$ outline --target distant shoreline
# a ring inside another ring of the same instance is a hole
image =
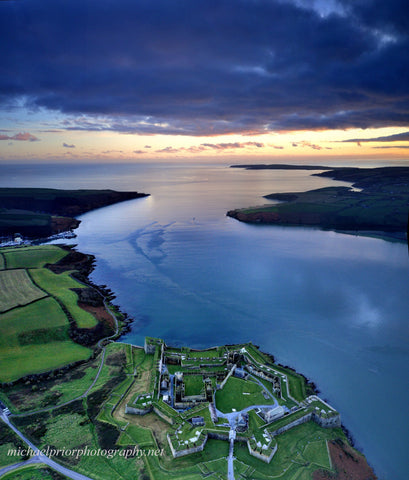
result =
[[[69,190],[42,188],[0,188],[0,237],[4,237],[17,234],[30,238],[44,238],[64,232],[71,231],[79,226],[80,222],[75,217],[92,210],[124,201],[148,196],[149,194],[134,192],[120,192],[112,190]]]
[[[409,187],[409,167],[385,167],[371,168],[310,166],[274,164],[270,165],[233,165],[232,168],[243,168],[247,170],[326,170],[312,175],[351,183],[355,189],[347,187],[329,187],[303,192],[273,193],[263,198],[280,201],[281,203],[231,210],[227,212],[228,216],[247,223],[313,227],[350,234],[380,238],[402,242],[406,242],[408,235]]]
[[[237,164],[235,165],[231,165],[230,168],[242,168],[248,170],[267,170],[265,169],[274,170],[333,170],[339,167],[335,167],[312,165],[303,165],[281,164],[245,164],[241,165]]]

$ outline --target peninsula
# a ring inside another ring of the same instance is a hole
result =
[[[243,222],[295,226],[305,226],[370,236],[376,235],[392,239],[406,241],[408,225],[409,197],[409,167],[355,168],[344,167],[332,168],[320,166],[280,165],[234,165],[233,168],[257,169],[290,169],[321,170],[313,175],[351,183],[353,187],[329,187],[305,192],[273,193],[264,197],[277,203],[228,211],[228,216]]]
[[[317,480],[376,480],[375,475],[363,456],[351,446],[341,424],[341,414],[319,396],[313,384],[292,369],[281,365],[250,342],[238,345],[221,345],[202,350],[167,345],[163,339],[149,337],[141,347],[121,342],[119,338],[127,323],[127,318],[111,302],[112,296],[108,290],[90,284],[88,277],[93,265],[93,258],[67,247],[44,245],[4,248],[0,250],[0,383],[0,475],[11,469],[4,479],[14,478],[23,469],[30,478],[60,478],[55,470],[70,478],[102,480],[132,479],[153,480],[253,479],[266,480],[272,477],[284,480],[304,479]]]
[[[80,222],[75,217],[91,210],[124,201],[147,196],[147,194],[135,192],[121,192],[110,190],[66,190],[42,188],[0,188],[0,237],[13,235],[17,232],[22,235],[30,238],[47,237],[51,235],[77,228]]]

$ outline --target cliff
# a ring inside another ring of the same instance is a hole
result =
[[[44,237],[63,231],[71,230],[79,226],[79,222],[74,217],[92,210],[127,200],[148,196],[147,194],[135,192],[119,192],[111,190],[63,190],[40,188],[0,188],[0,236],[12,235],[17,232],[24,236],[33,238]]]

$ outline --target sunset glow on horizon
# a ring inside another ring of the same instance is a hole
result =
[[[381,0],[314,2],[300,0],[240,1],[240,9],[228,0],[212,5],[207,2],[182,2],[177,5],[166,0],[105,2],[103,7],[95,10],[91,1],[11,0],[0,4],[0,40],[6,46],[0,66],[0,162],[93,162],[196,161],[205,160],[250,162],[303,159],[350,159],[379,158],[403,161],[409,156],[409,88],[407,80],[407,63],[409,36],[404,19],[405,3],[395,0],[386,5]]]
[[[246,136],[237,134],[207,137],[192,137],[168,135],[152,135],[148,136],[113,132],[67,132],[63,130],[50,132],[38,131],[33,127],[30,134],[35,140],[18,140],[10,138],[1,145],[1,161],[5,163],[13,161],[37,161],[42,162],[59,161],[76,162],[87,161],[92,162],[96,161],[107,162],[115,161],[132,162],[141,162],[153,160],[162,161],[192,161],[209,160],[225,162],[236,159],[241,162],[255,163],[259,162],[292,159],[314,159],[317,163],[321,159],[336,158],[340,160],[351,158],[389,158],[395,160],[408,158],[406,150],[409,146],[408,141],[390,142],[370,140],[376,138],[404,133],[406,129],[390,127],[387,128],[362,130],[354,129],[349,130],[305,131]],[[28,132],[22,131],[12,135],[27,136]],[[357,138],[361,141],[350,141]]]

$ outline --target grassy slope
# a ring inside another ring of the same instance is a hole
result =
[[[0,367],[4,373],[2,373],[0,379],[4,382],[12,381],[26,375],[46,372],[66,365],[77,361],[89,359],[91,353],[89,349],[67,340],[66,342],[55,342],[38,345],[28,345],[9,350],[2,354],[2,358],[0,362]]]
[[[270,399],[265,399],[261,392],[262,392],[262,388],[256,383],[239,379],[231,376],[227,381],[223,389],[216,392],[216,405],[219,410],[225,413],[231,412],[234,407],[238,411],[252,405],[271,404],[274,402]],[[250,395],[246,395],[245,393],[250,393]]]
[[[60,300],[65,306],[75,320],[79,328],[90,328],[95,326],[97,322],[95,318],[89,313],[80,308],[77,304],[78,298],[77,294],[69,289],[74,288],[84,288],[84,286],[75,280],[66,272],[60,274],[56,274],[47,269],[43,268],[44,269],[31,269],[30,273],[35,282],[42,288]]]
[[[0,270],[0,312],[4,312],[18,306],[23,306],[48,295],[33,284],[25,269],[18,269],[14,270]]]
[[[23,460],[23,457],[20,455],[8,455],[8,450],[11,449],[25,448],[25,444],[12,430],[12,429],[2,422],[0,422],[0,467],[16,463]]]
[[[32,373],[39,373],[63,366],[68,363],[89,358],[91,350],[75,343],[68,338],[68,321],[61,308],[53,298],[46,298],[30,305],[1,314],[0,325],[0,381],[4,382],[15,380],[20,377]],[[44,342],[29,345],[25,344],[21,345],[21,335],[37,331],[42,329],[49,331],[49,336],[43,337]],[[66,329],[65,341],[48,342],[53,333],[54,329],[64,325]]]
[[[54,298],[48,297],[27,305],[11,310],[0,315],[0,381],[5,382],[13,381],[28,374],[45,372],[81,360],[89,359],[91,350],[72,341],[68,336],[69,321],[61,307]],[[30,268],[30,275],[38,278],[41,288],[61,300],[80,326],[87,327],[96,325],[95,318],[77,306],[77,295],[69,289],[83,287],[66,273],[57,275],[42,267],[46,264],[56,262],[68,253],[57,246],[42,246],[40,247],[7,248],[2,251],[8,268]],[[0,307],[5,305],[1,297],[8,299],[8,307],[34,300],[48,294],[34,286],[24,269],[18,270],[0,270],[2,277],[10,288],[3,288],[0,297]],[[17,284],[10,281],[18,280]]]
[[[7,268],[38,268],[42,267],[48,263],[56,263],[68,254],[68,252],[56,246],[50,245],[45,246],[34,246],[11,249],[4,249],[4,255],[7,261]]]

